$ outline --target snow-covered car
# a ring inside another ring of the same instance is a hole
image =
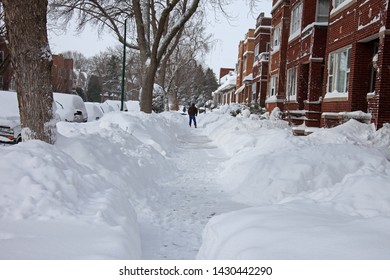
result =
[[[84,103],[87,111],[88,117],[88,121],[94,121],[100,119],[103,115],[103,113],[100,106],[100,103],[88,102],[86,102]]]
[[[111,112],[114,112],[115,110],[116,109],[107,103],[105,102],[103,103],[99,103],[99,106],[103,114]]]
[[[80,96],[72,94],[58,93],[54,92],[53,95],[54,100],[56,101],[57,109],[56,113],[57,113],[62,121],[73,122],[87,122],[88,116],[86,108],[84,102]]]
[[[114,111],[120,111],[121,107],[121,101],[119,100],[107,100],[103,103],[106,103],[114,109]],[[123,111],[128,111],[127,106],[125,101],[123,104]]]
[[[19,113],[18,102],[16,94],[12,92],[0,91],[0,142],[5,143],[9,143],[13,144],[17,143],[21,141],[21,129]]]
[[[15,144],[21,142],[21,128],[20,119],[17,96],[16,92],[6,91],[0,91],[0,142],[4,143]],[[54,106],[56,113],[56,119],[63,121],[74,122],[86,122],[88,118],[87,112],[83,100],[77,95],[58,93],[53,93],[55,103]]]

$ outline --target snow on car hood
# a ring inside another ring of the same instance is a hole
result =
[[[2,116],[1,118],[0,116],[0,125],[3,126],[10,126],[8,127],[13,128],[17,126],[20,126],[20,118],[15,116],[16,117],[6,117]]]

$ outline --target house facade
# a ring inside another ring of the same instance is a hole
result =
[[[244,40],[240,41],[238,49],[237,77],[236,84],[236,102],[238,103],[251,104],[252,100],[253,66],[254,62],[254,50],[255,48],[254,43],[255,39],[254,35],[255,29],[249,29],[245,36]]]
[[[267,110],[270,111],[277,107],[284,111],[284,103],[286,99],[286,83],[285,85],[287,58],[287,49],[290,24],[290,0],[273,0],[271,13],[272,17],[271,23],[272,27],[271,32],[271,44],[268,79],[268,94],[265,102]]]
[[[285,96],[284,109],[286,113],[286,118],[293,124],[297,125],[304,124],[307,126],[319,127],[321,114],[321,94],[323,86],[323,75],[325,59],[329,9],[330,0],[290,0],[290,23],[288,31],[287,49],[287,53],[284,86],[285,84]]]
[[[379,128],[386,122],[390,122],[390,70],[388,66],[390,62],[390,47],[389,4],[387,0],[369,0],[363,1],[349,0],[274,0],[271,12],[272,16],[271,47],[268,78],[268,91],[266,101],[266,109],[271,112],[275,107],[279,107],[291,124],[297,125],[302,124],[308,127],[332,127],[352,118],[365,122],[372,122]]]
[[[308,126],[320,126],[322,89],[323,85],[323,75],[325,59],[329,9],[329,0],[303,0],[280,1],[273,1],[272,16],[271,49],[270,66],[266,104],[268,111],[272,111],[275,107],[279,107],[285,114],[290,123],[297,125],[304,124]]]
[[[254,33],[255,37],[254,46],[254,62],[253,66],[252,97],[252,102],[258,105],[263,108],[265,107],[265,101],[267,92],[268,70],[268,66],[270,45],[271,17],[265,17],[264,13],[260,13],[256,21],[256,28]]]
[[[53,59],[52,71],[52,75],[53,81],[52,80],[53,88],[53,92],[67,93],[71,93],[73,88],[73,59],[69,59],[65,58],[61,55],[52,55]]]
[[[212,93],[214,104],[224,105],[225,104],[235,103],[235,99],[236,95],[235,93],[236,89],[236,80],[237,76],[235,71],[233,70],[235,69],[230,69],[228,72],[224,71],[219,71],[222,76],[219,81],[219,87]]]
[[[390,29],[389,6],[388,0],[371,0],[367,1],[345,0],[332,0],[331,4],[326,55],[326,84],[323,91],[322,116],[322,126],[331,127],[343,122],[352,116],[347,116],[341,112],[370,112],[369,118],[364,114],[355,114],[354,118],[373,122],[378,129],[385,123],[390,121]]]

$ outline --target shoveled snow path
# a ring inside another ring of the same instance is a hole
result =
[[[165,205],[161,205],[153,221],[140,221],[143,259],[194,259],[200,247],[203,229],[210,218],[214,215],[241,209],[247,206],[233,202],[218,183],[216,179],[222,163],[227,158],[224,152],[212,143],[209,138],[201,134],[201,129],[190,129],[187,135],[179,136],[180,146],[177,154],[171,156],[171,160],[175,163],[177,169],[173,171],[176,175],[174,180],[157,182],[167,197],[165,200],[170,202]]]

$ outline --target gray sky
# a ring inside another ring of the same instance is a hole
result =
[[[238,0],[227,8],[228,13],[236,17],[229,21],[222,16],[218,16],[218,21],[215,20],[214,15],[210,16],[208,28],[208,32],[214,34],[213,38],[216,42],[210,53],[205,57],[205,63],[208,67],[212,68],[218,78],[220,67],[234,68],[237,61],[238,48],[238,44],[240,40],[244,39],[245,34],[249,28],[254,28],[257,16],[261,11],[265,12],[266,16],[269,16],[272,4],[272,0],[263,0],[259,2],[254,11],[250,11],[244,0]],[[100,39],[96,30],[88,27],[78,36],[72,27],[66,33],[49,31],[49,38],[51,49],[53,53],[60,53],[66,51],[77,51],[83,53],[86,57],[90,57],[104,51],[111,46],[115,46],[119,44],[115,38],[109,34],[104,34]]]

